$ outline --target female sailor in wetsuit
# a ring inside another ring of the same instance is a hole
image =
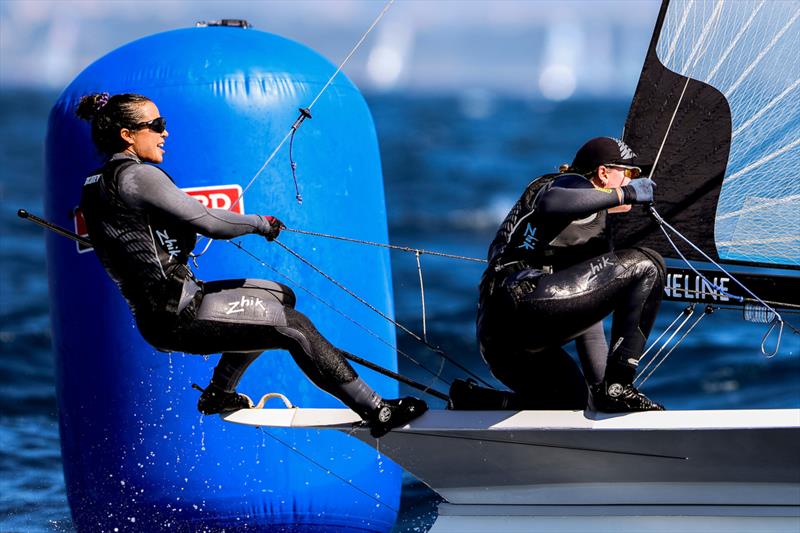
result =
[[[153,102],[142,95],[105,93],[83,96],[76,111],[78,117],[91,121],[92,138],[98,150],[109,157],[104,166],[85,180],[81,205],[96,254],[130,305],[143,338],[160,350],[205,354],[223,352],[210,383],[201,396],[197,408],[204,414],[221,413],[251,406],[248,398],[234,391],[246,368],[266,349],[286,349],[309,378],[319,387],[336,397],[366,420],[376,437],[417,417],[427,409],[423,401],[410,397],[397,400],[383,400],[352,369],[341,350],[328,343],[307,317],[295,309],[295,296],[289,287],[270,281],[247,279],[206,282],[197,281],[186,264],[199,234],[216,239],[227,239],[255,232],[271,241],[277,237],[283,224],[273,216],[243,215],[224,210],[208,209],[178,188],[167,174],[154,165],[162,162],[167,135],[166,122]]]
[[[654,184],[649,178],[633,179],[640,173],[633,150],[617,139],[602,137],[587,141],[565,173],[546,175],[532,182],[505,219],[489,249],[489,266],[482,277],[477,327],[481,353],[496,377],[514,391],[519,408],[552,409],[584,409],[587,403],[587,381],[589,407],[605,413],[664,409],[634,388],[633,379],[661,300],[665,276],[664,260],[655,252],[644,248],[613,250],[606,223],[607,212],[630,210],[630,205],[652,202]],[[586,379],[562,345],[575,338]],[[613,312],[610,351],[602,329],[602,319]]]

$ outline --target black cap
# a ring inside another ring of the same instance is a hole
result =
[[[597,137],[586,142],[577,152],[569,170],[575,172],[586,175],[591,173],[601,165],[614,164],[633,166],[646,166],[647,164],[641,161],[633,150],[621,140],[609,137]]]

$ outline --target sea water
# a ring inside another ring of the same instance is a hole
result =
[[[435,97],[381,95],[368,97],[380,139],[391,241],[398,244],[482,259],[497,227],[530,179],[570,161],[575,150],[589,137],[620,134],[630,100],[548,102],[498,98],[485,93],[467,93],[459,96]],[[22,91],[0,91],[0,531],[73,531],[66,498],[59,447],[53,354],[50,333],[43,230],[15,216],[19,207],[42,214],[44,174],[43,157],[47,115],[58,94]],[[767,360],[759,351],[766,326],[744,322],[739,312],[720,310],[705,318],[646,383],[643,390],[672,409],[800,408],[800,337],[785,330],[779,355]],[[474,321],[481,264],[427,256],[422,257],[428,338],[476,374],[490,380],[475,343]],[[393,252],[392,260],[397,320],[415,331],[423,329],[417,263],[413,254]],[[401,513],[394,531],[425,532],[435,520],[437,497],[408,474],[404,478]],[[435,371],[439,370],[439,357],[403,334],[398,335],[399,348]],[[665,303],[654,331],[659,334],[684,308],[682,304]],[[408,376],[428,384],[431,376],[401,357],[400,370]],[[466,375],[448,363],[441,374],[446,381]],[[358,238],[357,229],[348,227],[345,215],[340,234]],[[431,400],[432,408],[442,408],[441,401]],[[446,392],[446,385],[440,382],[434,385]]]

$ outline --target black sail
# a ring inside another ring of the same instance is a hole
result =
[[[716,262],[753,267],[736,276],[760,297],[789,308],[800,304],[800,283],[795,275],[800,266],[800,231],[796,217],[800,217],[800,185],[783,177],[800,159],[800,112],[797,101],[800,96],[800,63],[796,57],[800,38],[800,4],[779,2],[694,2],[666,0],[662,6],[626,122],[623,138],[645,161],[655,162],[653,177],[657,184],[656,209],[667,221]],[[644,208],[636,208],[626,215],[612,218],[616,247],[648,246],[671,260],[680,257]],[[728,301],[676,261],[671,261],[667,298],[695,301]],[[736,295],[748,295],[718,271],[705,270],[709,278]],[[699,253],[677,240],[681,252],[690,261],[706,261]]]

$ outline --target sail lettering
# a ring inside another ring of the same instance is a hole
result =
[[[697,275],[692,273],[668,273],[665,288],[665,293],[667,297],[676,299],[697,300],[709,300],[725,302],[731,300],[726,296],[717,290],[712,284],[726,292],[730,281],[729,277],[709,277],[710,284]]]

